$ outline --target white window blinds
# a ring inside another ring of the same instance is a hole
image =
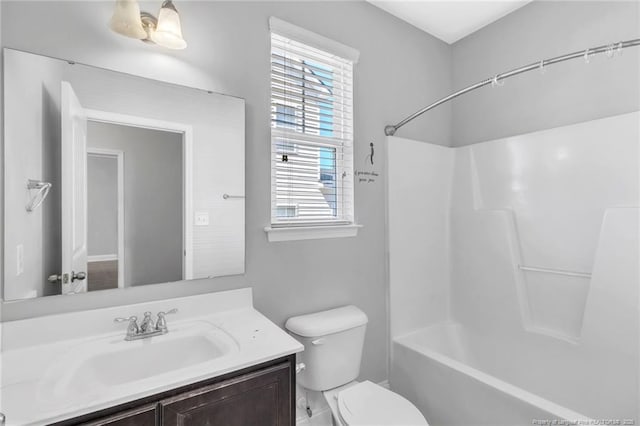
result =
[[[272,226],[343,224],[353,224],[353,62],[278,34],[272,28],[271,46],[271,182]]]

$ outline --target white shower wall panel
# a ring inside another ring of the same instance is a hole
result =
[[[392,328],[394,339],[424,324],[431,325],[436,317],[410,323],[403,316],[433,310],[440,300],[448,300],[449,310],[436,315],[457,324],[466,334],[462,361],[498,379],[593,419],[638,419],[639,357],[640,205],[640,113],[636,112],[458,148],[426,148],[422,142],[389,139],[389,181],[390,309],[392,322],[411,326]],[[445,253],[449,274],[437,275],[425,266],[439,253]],[[420,244],[437,228],[445,231],[442,246]],[[524,271],[519,266],[584,273],[577,275]],[[407,157],[432,167],[403,167]],[[422,177],[435,171],[437,184],[425,185]],[[431,204],[449,200],[445,208]],[[403,185],[415,195],[403,193]],[[429,212],[447,212],[443,217]],[[416,191],[424,195],[414,200]]]
[[[590,271],[593,265],[595,250],[605,209],[612,207],[638,206],[638,113],[618,116],[477,144],[462,149],[470,150],[477,180],[476,209],[511,209],[516,216],[523,260],[532,265],[579,271]]]
[[[457,150],[451,209],[451,295],[452,317],[481,341],[503,342],[491,351],[479,351],[474,358],[486,371],[522,388],[593,418],[635,418],[638,404],[638,337],[639,229],[639,113],[632,113],[465,147]],[[548,273],[522,271],[517,265],[591,273],[591,278]],[[506,350],[510,357],[498,356]]]
[[[387,140],[388,154],[388,239],[390,251],[389,266],[390,281],[394,284],[390,287],[390,298],[392,305],[403,308],[391,310],[391,335],[395,337],[443,320],[449,317],[449,263],[448,242],[449,202],[454,153],[450,148],[390,136]]]
[[[639,113],[632,113],[484,143],[457,149],[451,208],[452,279],[451,284],[453,312],[456,318],[477,328],[510,330],[516,326],[576,343],[580,343],[590,289],[606,278],[601,275],[580,277],[520,270],[519,266],[578,272],[589,274],[598,266],[617,271],[617,284],[607,283],[607,291],[625,288],[624,297],[637,303],[635,273],[638,262],[626,257],[606,267],[608,252],[602,244],[612,238],[613,222],[608,217],[614,215],[630,237],[637,239],[637,215],[630,213],[619,215],[616,211],[637,208],[639,203]],[[615,246],[623,243],[619,236],[617,242],[609,242],[609,250],[620,252]]]

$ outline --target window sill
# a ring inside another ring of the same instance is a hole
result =
[[[269,242],[289,241],[315,239],[334,238],[353,237],[357,235],[358,230],[363,225],[352,224],[348,225],[307,226],[293,227],[273,227],[269,226],[264,228]]]

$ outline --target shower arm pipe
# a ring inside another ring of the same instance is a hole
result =
[[[612,52],[626,48],[640,45],[640,39],[634,39],[587,49],[543,60],[533,63],[505,72],[499,74],[469,86],[440,99],[420,110],[394,125],[389,125],[385,127],[385,134],[392,137],[398,129],[430,110],[435,108],[440,105],[456,98],[462,95],[490,84],[496,84],[500,81],[520,74],[538,69],[543,69],[547,66],[578,58],[585,58],[586,61],[590,56],[601,53]]]

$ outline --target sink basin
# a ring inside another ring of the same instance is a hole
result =
[[[87,359],[79,366],[76,374],[85,380],[91,376],[101,383],[112,386],[139,380],[213,360],[222,356],[228,352],[228,348],[210,337],[202,335],[193,335],[191,336],[182,336],[169,340],[161,340],[145,342],[137,347],[130,345],[122,345],[121,350],[96,355]]]
[[[207,322],[201,321],[190,321],[174,325],[167,334],[134,341],[124,341],[124,332],[116,336],[111,335],[82,342],[70,349],[50,366],[43,382],[43,397],[49,398],[69,394],[70,389],[75,394],[87,397],[98,394],[104,388],[110,388],[142,381],[152,382],[166,379],[173,374],[178,380],[186,369],[196,368],[230,355],[239,350],[237,342],[225,331]]]

